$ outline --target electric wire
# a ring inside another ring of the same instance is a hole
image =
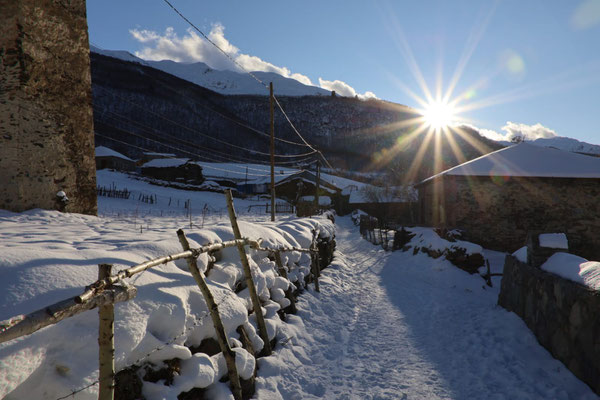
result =
[[[152,128],[138,121],[133,120],[124,115],[118,113],[114,111],[103,109],[96,105],[94,105],[96,111],[103,114],[108,113],[112,114],[129,124],[136,125],[136,128],[147,134],[157,137],[161,136],[180,143],[186,146],[191,146],[195,148],[195,150],[211,154],[211,156],[220,158],[229,162],[244,163],[269,163],[265,160],[258,160],[240,156],[235,156],[212,149],[210,151],[200,148],[201,145],[161,132],[157,132]],[[279,165],[283,165],[296,164],[300,162],[304,162],[312,157],[308,157],[305,159],[290,161],[279,161],[274,164]],[[129,133],[143,138],[147,138],[131,131],[123,130]],[[161,145],[170,146],[159,140],[153,140]],[[117,118],[106,115],[106,117],[111,118],[117,121]],[[212,158],[213,161],[222,162],[222,161]],[[118,130],[123,128],[115,126]],[[206,157],[207,159],[211,159],[210,157]]]
[[[231,61],[236,65],[242,70],[247,73],[268,90],[268,85],[267,85],[255,75],[246,69],[232,57],[215,43],[202,31],[188,19],[175,7],[167,0],[162,0],[170,7],[183,19],[193,28],[198,32],[211,44],[227,57]],[[290,119],[285,112],[283,108],[277,99],[273,96],[278,107],[283,114],[290,125],[294,131],[300,138],[305,144],[321,156],[321,157],[330,168],[333,168],[321,151],[317,150],[306,141],[298,131],[292,123]]]
[[[142,147],[134,145],[130,143],[119,140],[99,133],[95,133],[96,135],[115,142],[146,152],[153,152],[152,150]],[[216,167],[215,166],[202,164],[201,166],[204,168],[212,169],[233,174],[243,176],[247,174],[243,171],[236,171],[228,169]],[[271,175],[268,173],[262,174],[248,173],[247,176],[264,177],[268,177]],[[278,176],[284,175],[288,176],[298,172],[299,171],[291,171],[278,174]],[[179,157],[164,157],[170,159],[176,159]],[[240,166],[245,166],[244,164],[240,164]],[[265,172],[269,172],[266,169]]]
[[[198,103],[194,103],[194,104],[204,108],[238,125],[247,129],[256,134],[270,138],[270,134],[261,131],[226,115],[221,112],[209,107],[204,104]],[[190,97],[186,95],[177,91],[156,77],[152,76],[151,77],[153,80],[174,93],[187,99],[193,101]],[[292,145],[294,145],[306,147],[306,144],[275,137],[274,139],[277,141]],[[149,68],[158,69],[145,62],[145,60],[140,59],[143,64]],[[97,49],[104,50],[96,45],[91,42]],[[197,115],[193,110],[191,112]]]
[[[95,87],[113,95],[139,108],[160,118],[186,130],[208,138],[224,145],[239,149],[247,152],[271,157],[269,153],[263,152],[256,150],[245,148],[214,137],[179,123],[168,118],[161,114],[157,113],[131,101],[101,86],[95,86]],[[281,155],[275,154],[274,157],[285,158],[305,157],[317,153],[315,150],[307,153],[290,155]]]

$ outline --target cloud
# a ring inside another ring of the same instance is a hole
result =
[[[225,35],[225,29],[222,24],[213,24],[208,35],[209,39],[224,51],[222,52],[216,48],[193,30],[189,28],[184,36],[179,36],[172,27],[168,27],[162,35],[154,31],[131,29],[130,33],[136,40],[145,45],[140,51],[135,52],[135,55],[143,59],[156,61],[163,60],[170,60],[178,62],[203,62],[213,69],[242,71],[236,63],[240,65],[244,70],[251,71],[273,72],[285,77],[294,79],[306,85],[314,85],[307,76],[297,73],[292,73],[287,67],[280,67],[265,61],[258,57],[241,53],[238,48],[229,42]],[[223,55],[223,52],[227,54],[235,63]]]
[[[506,125],[500,129],[506,132],[505,136],[509,138],[509,140],[515,137],[521,137],[527,140],[534,140],[540,138],[551,138],[557,136],[556,132],[546,127],[539,123],[534,125],[530,125],[518,123],[514,123],[510,121],[507,121]]]
[[[235,63],[223,55],[224,54],[189,27],[183,36],[179,36],[172,27],[168,27],[163,34],[148,30],[133,29],[129,31],[133,38],[144,45],[142,49],[135,52],[136,56],[143,59],[155,61],[168,60],[179,62],[203,62],[213,69],[242,71],[236,63],[240,65],[245,71],[259,71],[276,73],[284,77],[294,79],[306,85],[315,86],[308,76],[292,71],[286,67],[280,67],[252,55],[244,54],[225,37],[225,28],[220,22],[212,25],[211,29],[208,35],[209,39],[219,46]],[[377,98],[373,92],[368,91],[363,94],[359,94],[349,85],[339,80],[327,81],[319,78],[320,87],[327,90],[335,90],[338,95],[353,97],[357,95],[360,99]]]
[[[516,137],[521,137],[528,141],[532,141],[541,138],[549,138],[556,137],[557,133],[551,129],[546,127],[539,123],[534,125],[530,125],[508,121],[507,124],[500,129],[505,132],[501,133],[496,131],[487,129],[478,128],[474,126],[468,126],[477,131],[483,136],[496,141],[510,141]]]
[[[584,0],[578,5],[571,16],[570,21],[571,26],[576,29],[586,29],[592,27],[600,22],[600,0]]]
[[[363,94],[357,93],[354,88],[342,81],[338,80],[331,81],[325,80],[319,77],[319,86],[324,89],[337,92],[335,93],[346,97],[353,97],[357,96],[361,99],[377,99],[377,97],[372,91],[368,91]]]

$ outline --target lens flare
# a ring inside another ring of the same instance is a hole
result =
[[[425,107],[422,113],[425,123],[431,128],[436,131],[441,130],[453,124],[457,118],[455,109],[447,103],[439,101],[434,101]]]

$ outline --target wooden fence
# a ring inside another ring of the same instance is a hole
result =
[[[369,215],[360,215],[359,226],[361,235],[367,240],[375,245],[380,245],[385,251],[393,251],[401,249],[407,244],[414,235],[402,227],[400,229],[396,226],[392,227],[388,224],[382,223],[376,218]],[[462,257],[454,257],[447,255],[446,257],[450,262],[469,273],[473,273],[472,268],[467,268],[463,265],[468,261],[468,255],[466,258],[463,251]],[[489,261],[485,259],[485,263],[486,271],[480,275],[485,281],[488,286],[492,287],[492,282],[491,278],[495,276],[502,276],[502,273],[491,273]]]
[[[284,213],[291,214],[295,214],[295,208],[292,204],[278,203],[275,206],[275,213],[283,214]],[[271,206],[268,202],[267,204],[249,205],[247,212],[249,213],[257,209],[261,212],[263,208],[265,214],[270,214]]]
[[[257,318],[259,335],[264,342],[263,355],[270,355],[272,351],[263,315],[260,302],[252,276],[246,252],[245,245],[255,250],[268,252],[275,260],[278,272],[282,277],[287,278],[287,273],[281,261],[281,253],[294,251],[310,253],[311,259],[311,274],[309,278],[314,284],[315,290],[319,292],[320,259],[317,245],[318,231],[313,231],[313,240],[310,248],[271,248],[263,247],[260,240],[242,238],[238,225],[231,190],[226,190],[228,211],[235,239],[230,241],[205,245],[198,248],[191,248],[183,230],[178,230],[177,234],[183,251],[151,260],[112,274],[110,264],[99,264],[98,280],[87,287],[82,294],[59,302],[28,314],[11,318],[0,325],[0,343],[31,334],[42,328],[91,309],[99,308],[99,378],[94,383],[70,394],[64,398],[97,384],[99,385],[99,400],[113,399],[115,371],[114,356],[114,304],[130,300],[136,296],[138,290],[125,280],[156,266],[184,258],[206,302],[217,336],[220,349],[225,358],[232,392],[236,400],[242,400],[242,389],[235,362],[235,353],[230,347],[216,303],[202,273],[197,266],[197,258],[204,253],[211,253],[228,247],[237,247],[243,268],[245,281],[249,289],[251,301]],[[291,307],[295,310],[295,302],[291,289],[285,294],[291,303]],[[123,286],[115,285],[122,282]]]

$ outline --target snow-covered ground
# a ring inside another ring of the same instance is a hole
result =
[[[520,318],[496,305],[500,278],[494,278],[494,288],[486,287],[481,277],[459,270],[443,258],[433,259],[422,253],[386,252],[362,239],[348,216],[336,220],[338,250],[333,264],[323,271],[320,294],[308,288],[299,299],[297,315],[289,315],[285,324],[272,312],[278,306],[274,300],[267,300],[271,332],[279,338],[273,356],[258,359],[257,398],[262,399],[556,399],[596,399],[596,395],[542,348]],[[115,263],[118,269],[181,249],[174,231],[183,227],[193,243],[231,239],[223,194],[192,192],[159,187],[102,170],[97,177],[100,185],[134,190],[135,198],[128,200],[99,197],[99,217],[36,210],[18,214],[0,211],[0,320],[31,311],[80,293],[82,288],[96,279],[98,262]],[[150,357],[158,361],[176,355],[187,360],[173,387],[145,385],[144,392],[148,399],[174,399],[181,389],[196,383],[214,382],[208,394],[217,399],[230,398],[226,385],[216,381],[223,373],[222,362],[215,358],[192,356],[182,343],[196,343],[211,332],[192,327],[202,315],[202,301],[184,263],[170,263],[133,278],[139,292],[135,300],[117,305],[116,342],[118,368],[129,365],[150,349],[163,346]],[[0,397],[10,399],[56,399],[97,380],[97,312],[87,312],[26,337],[0,345]],[[266,221],[266,215],[246,212],[256,202],[235,199],[243,235],[264,237],[272,244],[285,243],[307,246],[312,226],[331,231],[326,220],[297,220],[290,216],[279,216],[276,225]],[[208,276],[219,303],[223,304],[227,330],[243,323],[253,332],[243,300],[231,294],[231,280],[238,271],[235,250],[231,248]],[[273,264],[257,256],[252,263],[266,289],[274,293],[279,285],[269,271]],[[505,254],[483,251],[496,271],[501,266]],[[96,385],[73,396],[77,399],[94,399],[98,395]],[[159,203],[151,204],[137,202],[137,194],[154,194]],[[188,198],[192,201],[192,229],[181,203]],[[200,229],[203,204],[214,211],[204,218],[204,229]],[[306,267],[306,260],[297,254],[298,265]],[[251,362],[244,353],[244,372]],[[179,340],[166,344],[183,331]]]
[[[496,305],[500,278],[494,278],[494,288],[487,287],[479,276],[461,271],[442,258],[433,259],[422,253],[415,256],[410,252],[387,252],[361,238],[349,218],[337,218],[338,259],[324,272],[320,294],[309,293],[301,297],[299,306],[305,329],[291,343],[305,343],[300,351],[288,351],[289,364],[273,364],[266,360],[258,360],[261,371],[259,399],[279,398],[277,391],[287,399],[597,399],[596,395],[541,346],[521,319]],[[494,270],[503,262],[504,253],[484,251]]]

